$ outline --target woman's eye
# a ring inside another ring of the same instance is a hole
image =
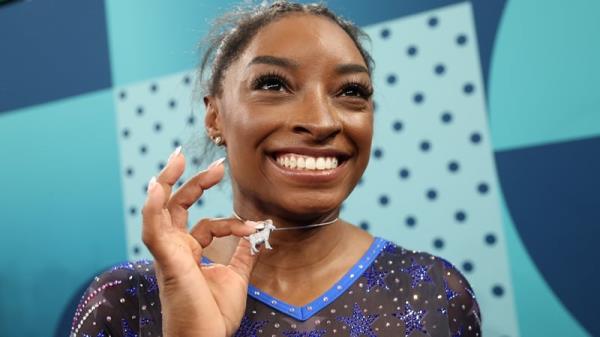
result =
[[[350,84],[343,88],[341,94],[343,96],[349,96],[358,97],[362,98],[367,99],[371,96],[371,94],[370,90],[361,85],[355,84]]]
[[[256,90],[279,91],[285,91],[286,87],[284,81],[277,77],[268,76],[270,77],[262,77],[257,79],[252,87]]]

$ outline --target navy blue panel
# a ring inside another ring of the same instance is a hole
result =
[[[592,335],[600,337],[600,325],[596,323],[598,313],[595,309],[600,301],[600,295],[596,284],[600,276],[599,260],[597,251],[600,241],[600,155],[600,137],[589,139],[500,152],[496,153],[496,157],[501,183],[510,212],[522,239],[529,253],[549,285],[569,310]]]
[[[28,106],[104,88],[111,87],[111,79],[107,38],[104,2],[100,0],[87,1],[67,0],[54,0],[52,1],[23,1],[0,7],[0,112]]]
[[[350,18],[356,23],[363,26],[379,22],[417,13],[447,5],[464,2],[459,0],[403,0],[368,2],[361,0],[330,0],[326,3],[336,12]],[[501,16],[507,0],[472,0],[482,68],[485,83],[487,88],[490,61],[498,25]]]

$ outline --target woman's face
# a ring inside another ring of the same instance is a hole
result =
[[[224,73],[221,96],[209,98],[207,112],[215,117],[206,119],[209,132],[217,131],[225,139],[232,178],[235,203],[238,210],[252,208],[259,212],[310,219],[336,211],[353,189],[368,164],[373,130],[372,86],[365,62],[351,38],[335,23],[326,18],[304,14],[294,14],[282,18],[262,28],[253,38],[243,53]]]

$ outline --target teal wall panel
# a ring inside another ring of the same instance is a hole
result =
[[[221,13],[229,9],[235,2],[231,0],[221,1],[206,1],[184,0],[178,2],[131,0],[133,1],[106,0],[106,7],[109,47],[111,58],[113,84],[121,85],[142,80],[185,70],[198,63],[198,52],[196,48],[202,37],[207,33],[210,21]]]
[[[111,90],[106,90],[0,115],[1,157],[0,182],[3,191],[0,195],[1,214],[0,225],[0,323],[0,336],[51,336],[71,298],[99,270],[126,258],[117,149],[114,111]]]
[[[592,0],[569,1],[551,0],[542,2],[530,1],[509,1],[500,25],[491,65],[489,88],[489,100],[493,141],[496,150],[500,150],[587,137],[600,134],[600,96],[597,89],[600,85],[600,46],[597,35],[600,30],[600,20],[596,17],[600,11],[600,2]]]

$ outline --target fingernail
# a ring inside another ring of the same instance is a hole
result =
[[[157,185],[156,178],[154,175],[150,180],[148,184],[147,191],[148,192],[149,192]]]
[[[257,222],[249,220],[246,220],[245,223],[248,226],[258,230],[263,229],[264,229],[264,224],[261,222]]]
[[[169,163],[169,162],[181,152],[182,148],[181,146],[178,146],[168,158],[167,162]]]
[[[216,160],[208,166],[208,169],[210,169],[219,165],[223,163],[226,158],[225,157],[221,157],[223,158],[220,158]]]

